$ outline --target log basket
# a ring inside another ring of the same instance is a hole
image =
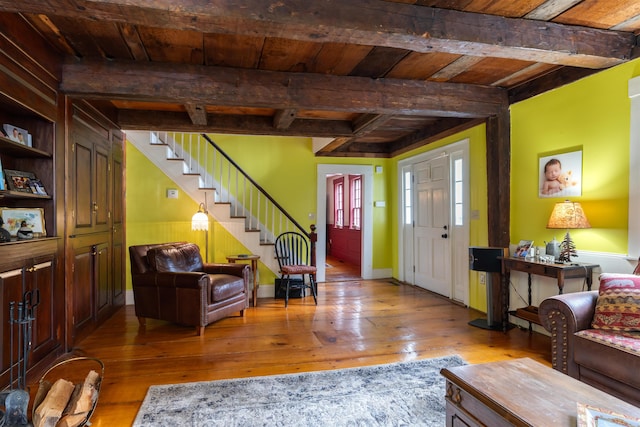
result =
[[[99,397],[101,384],[104,377],[104,365],[102,361],[96,358],[83,356],[67,359],[59,362],[48,369],[42,376],[39,381],[39,387],[33,402],[32,413],[32,419],[35,414],[38,407],[45,398],[46,393],[41,393],[41,390],[45,390],[45,382],[52,384],[57,380],[62,378],[75,384],[83,384],[88,373],[93,369],[99,376],[98,380],[95,385],[96,397],[89,411],[87,412],[86,417],[80,426],[91,426],[90,419],[95,409]]]

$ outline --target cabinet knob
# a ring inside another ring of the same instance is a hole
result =
[[[93,204],[93,211],[96,212],[98,211],[98,205],[95,201]]]

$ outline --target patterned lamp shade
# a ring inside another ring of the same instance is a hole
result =
[[[547,226],[547,228],[554,229],[583,229],[591,227],[579,202],[572,202],[567,200],[567,201],[556,203],[549,219]]]

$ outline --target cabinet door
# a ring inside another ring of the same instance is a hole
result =
[[[83,232],[83,230],[90,230],[93,226],[93,168],[93,153],[92,144],[84,139],[80,132],[74,132],[73,138],[74,164],[72,181],[74,188],[74,193],[75,199],[73,221],[73,233]]]
[[[10,315],[9,305],[12,301],[16,303],[22,300],[22,295],[23,269],[16,269],[0,273],[0,300],[2,316],[0,328],[2,347],[0,362],[0,384],[8,384],[10,377],[9,369],[12,359],[15,367],[19,353],[18,349],[17,326],[10,323],[11,318],[17,319],[17,305],[14,305],[13,316]],[[13,373],[14,382],[17,374],[17,367]],[[13,350],[13,355],[10,351]]]
[[[55,315],[57,299],[54,294],[55,290],[55,259],[52,257],[51,259],[34,265],[35,266],[26,269],[26,291],[32,291],[32,297],[36,292],[39,296],[39,300],[37,306],[33,309],[34,319],[32,327],[32,362],[39,360],[46,356],[54,349],[59,346],[59,341],[61,332],[58,327],[58,320]]]
[[[95,299],[93,270],[94,248],[92,245],[75,248],[73,250],[74,254],[72,291],[73,299],[73,314],[72,319],[73,329],[73,342],[75,342],[86,333],[90,332],[93,328],[95,320]]]
[[[105,243],[98,245],[94,245],[94,258],[93,262],[95,287],[96,287],[96,294],[97,298],[96,302],[97,310],[97,319],[99,323],[111,314],[112,294],[110,283],[110,266],[109,245]]]
[[[74,120],[72,134],[73,151],[72,180],[73,195],[75,200],[73,216],[72,234],[81,234],[93,232],[108,231],[110,226],[109,220],[110,204],[109,194],[110,186],[110,169],[109,164],[110,160],[109,139],[105,137],[79,120]]]

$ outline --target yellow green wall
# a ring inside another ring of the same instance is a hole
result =
[[[317,164],[383,165],[384,174],[374,174],[374,200],[388,200],[388,174],[390,159],[316,158],[312,151],[310,138],[286,138],[262,136],[245,136],[210,134],[211,138],[244,170],[270,194],[308,230],[310,225],[315,223],[315,219],[309,218],[309,213],[316,213]],[[204,232],[191,232],[191,216],[197,211],[198,205],[181,192],[179,199],[166,199],[166,188],[178,188],[172,181],[131,144],[127,142],[126,148],[127,164],[126,176],[127,232],[127,246],[142,244],[186,240],[196,242],[204,249]],[[392,262],[389,251],[391,244],[391,230],[387,227],[389,207],[373,210],[373,269],[390,269]],[[225,255],[248,252],[245,248],[220,225],[212,221],[212,229],[210,233],[210,261],[225,262]],[[273,283],[274,275],[260,262],[260,283]],[[131,289],[131,274],[127,274],[128,288]],[[127,273],[131,271],[127,259]]]
[[[578,249],[590,251],[626,254],[628,219],[630,102],[628,95],[628,80],[640,74],[640,61],[637,60],[596,74],[558,89],[513,105],[511,111],[512,172],[511,177],[511,242],[516,243],[522,239],[533,239],[538,247],[555,237],[562,239],[564,230],[546,230],[546,224],[554,204],[566,198],[539,198],[537,189],[538,155],[542,153],[551,153],[575,147],[582,150],[583,161],[582,196],[567,199],[580,202],[591,224],[591,229],[570,231]]]

